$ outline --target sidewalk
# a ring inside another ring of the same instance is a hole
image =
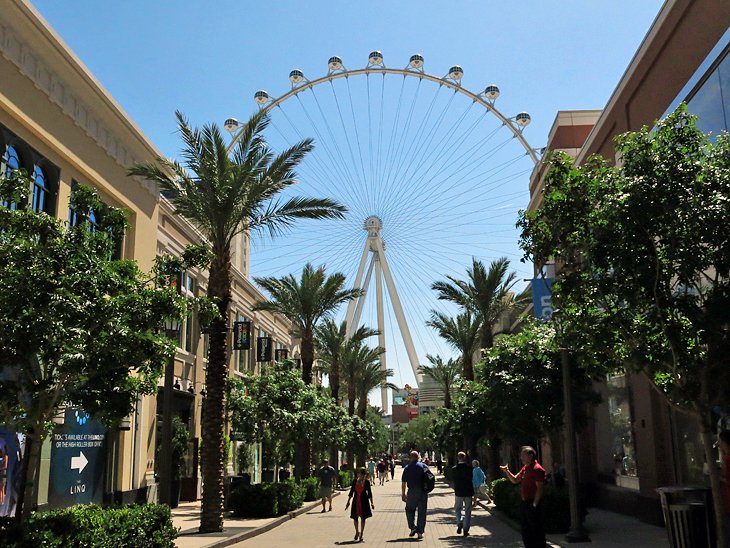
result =
[[[201,501],[182,503],[177,508],[172,510],[172,521],[174,526],[180,530],[180,534],[175,542],[176,548],[222,548],[263,533],[315,508],[319,511],[321,501],[307,502],[299,509],[284,515],[272,518],[257,519],[237,518],[232,516],[230,512],[224,513],[224,526],[222,532],[202,534],[198,532],[200,516]],[[339,493],[335,492],[333,497],[338,497]]]
[[[438,478],[435,490],[429,495],[427,523],[423,540],[409,537],[401,494],[400,467],[396,472],[395,481],[387,482],[384,486],[376,485],[372,486],[375,506],[373,517],[367,520],[363,543],[356,543],[370,546],[423,548],[441,547],[486,546],[501,548],[517,548],[522,546],[520,535],[509,526],[483,509],[476,507],[472,517],[471,536],[465,537],[456,534],[456,526],[453,510],[454,499],[453,492],[444,482],[442,478]],[[309,512],[266,533],[235,545],[240,548],[300,547],[304,548],[327,547],[355,544],[353,523],[349,516],[349,509],[345,511],[347,497],[344,493],[333,502],[333,512],[321,514],[317,511]]]
[[[589,508],[584,526],[591,542],[570,543],[566,541],[563,534],[547,534],[548,544],[553,547],[598,548],[638,547],[645,548],[666,548],[670,546],[665,529],[642,522],[633,517],[596,508]],[[519,533],[520,524],[507,518],[492,505],[486,508],[496,516],[508,523]]]

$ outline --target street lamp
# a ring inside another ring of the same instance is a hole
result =
[[[566,445],[565,463],[568,483],[571,521],[569,530],[565,537],[567,542],[591,542],[582,525],[579,507],[579,498],[577,459],[572,391],[570,353],[565,344],[563,333],[562,314],[560,310],[555,309],[552,314],[552,318],[560,333],[560,352],[563,386]]]
[[[160,487],[159,499],[160,503],[170,505],[171,501],[172,467],[172,395],[173,389],[175,356],[173,354],[167,362],[165,370],[163,393],[163,407],[162,438],[159,467]],[[171,316],[164,319],[164,328],[166,336],[171,339],[177,340],[180,329],[180,317]]]

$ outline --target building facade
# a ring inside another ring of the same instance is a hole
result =
[[[23,167],[32,177],[32,208],[73,223],[73,213],[68,210],[72,188],[79,183],[95,188],[107,204],[128,210],[129,226],[120,250],[120,257],[137,261],[141,269],[149,272],[157,254],[179,253],[187,243],[202,242],[201,236],[189,222],[175,215],[172,207],[151,182],[127,176],[127,169],[137,162],[151,162],[162,155],[27,0],[4,2],[0,11],[0,169],[4,172]],[[133,413],[116,430],[88,435],[104,440],[96,457],[100,475],[92,480],[93,498],[82,498],[80,493],[57,497],[57,457],[51,436],[43,447],[38,506],[64,506],[79,502],[124,502],[156,500],[155,458],[161,397],[141,397]],[[174,410],[190,431],[192,439],[183,486],[183,499],[193,500],[199,496],[200,487],[196,449],[200,438],[200,410],[205,391],[204,383],[207,341],[192,316],[183,322],[175,362]],[[233,299],[230,322],[243,319],[251,321],[253,337],[270,337],[275,349],[287,349],[290,356],[294,355],[289,321],[269,313],[251,313],[253,302],[265,298],[248,279],[248,239],[242,235],[236,244],[233,279]],[[231,352],[229,373],[234,376],[258,370],[253,350]],[[179,281],[181,291],[192,296],[206,292],[207,272],[184,272]],[[260,478],[261,458],[258,448],[253,447],[250,470],[254,479]],[[76,428],[95,422],[76,411]],[[0,514],[9,512],[9,504],[0,505]],[[230,460],[229,472],[235,469],[235,460]],[[0,428],[0,444],[7,443]]]
[[[549,136],[548,149],[567,151],[580,164],[593,154],[599,154],[610,160],[617,159],[612,140],[619,134],[653,126],[656,120],[671,112],[684,100],[691,112],[697,115],[700,129],[715,134],[730,129],[730,3],[718,0],[670,0],[665,3],[603,111],[569,111],[559,112]],[[644,374],[627,373],[612,376],[596,386],[604,401],[594,409],[590,426],[578,436],[580,477],[582,483],[593,485],[594,504],[660,524],[663,520],[656,490],[660,486],[708,484],[699,427],[690,416],[671,407]],[[545,166],[537,166],[530,181],[530,210],[541,206]],[[717,420],[727,410],[718,410]]]

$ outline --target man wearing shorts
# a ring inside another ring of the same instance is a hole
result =
[[[326,459],[322,461],[322,465],[317,474],[320,487],[320,495],[322,506],[321,512],[326,512],[325,503],[329,501],[329,511],[332,511],[332,493],[336,475],[336,472],[333,467],[329,466],[329,462]]]

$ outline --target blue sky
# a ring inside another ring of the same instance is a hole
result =
[[[557,110],[603,108],[663,3],[659,0],[589,0],[486,2],[471,1],[325,2],[157,1],[35,0],[34,5],[163,153],[175,157],[179,146],[173,113],[178,108],[196,125],[233,116],[243,120],[258,109],[252,99],[255,90],[266,89],[274,97],[289,90],[288,71],[299,67],[310,79],[326,74],[328,57],[338,54],[348,68],[364,68],[369,51],[382,50],[386,66],[402,68],[414,52],[424,55],[426,72],[442,77],[454,63],[463,66],[463,87],[477,92],[495,82],[503,92],[496,105],[509,117],[523,110],[531,114],[533,123],[523,133],[533,147],[542,147]],[[284,114],[272,113],[271,143],[279,148],[303,135],[313,136],[319,145],[312,159],[302,167],[300,193],[332,196],[346,202],[358,192],[344,179],[355,179],[360,164],[363,181],[351,181],[353,186],[379,180],[383,191],[380,204],[348,204],[354,212],[343,225],[302,225],[284,242],[261,241],[252,248],[252,272],[261,275],[281,275],[298,270],[307,259],[353,275],[365,238],[359,227],[366,214],[384,215],[386,249],[422,362],[426,353],[450,353],[422,323],[431,308],[454,312],[436,301],[428,286],[434,280],[463,272],[473,256],[487,262],[503,255],[511,259],[520,279],[530,275],[530,265],[519,264],[514,223],[517,210],[527,204],[530,161],[517,157],[525,151],[512,143],[497,151],[500,135],[490,142],[496,154],[474,164],[489,166],[488,173],[473,166],[467,174],[456,171],[471,154],[467,144],[461,144],[453,154],[438,156],[447,146],[416,160],[425,172],[407,174],[408,143],[417,136],[405,130],[392,140],[393,154],[374,154],[393,169],[367,170],[368,158],[358,164],[357,154],[347,155],[347,141],[362,137],[362,149],[366,151],[367,103],[372,101],[367,78],[319,91],[327,113],[334,129],[328,142],[326,122],[308,126],[307,106],[293,100],[283,105]],[[402,95],[399,81],[388,80],[389,107],[382,106],[386,119],[395,117],[401,102],[404,113],[412,110],[416,127],[420,116],[429,126],[428,91],[410,83]],[[396,332],[388,333],[388,366],[396,369],[395,384],[414,381]],[[463,98],[448,107],[449,95],[442,95],[445,120],[455,119],[470,106]],[[350,107],[355,129],[334,115],[336,94],[346,116]],[[365,305],[364,319],[373,326],[374,306],[372,298]],[[327,175],[342,167],[342,180]],[[408,188],[415,180],[431,184]],[[385,319],[389,330],[393,322],[392,313]]]

